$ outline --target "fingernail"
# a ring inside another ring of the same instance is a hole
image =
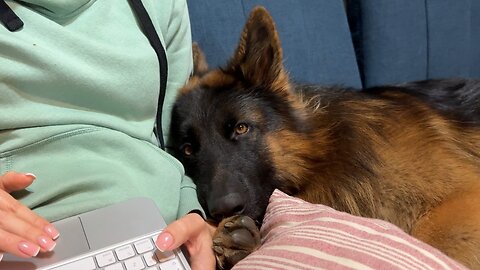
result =
[[[3,257],[4,254],[0,252],[0,261],[2,261]]]
[[[155,244],[158,250],[159,250],[162,252],[166,251],[173,243],[174,242],[173,237],[170,233],[166,232],[162,232],[157,238]]]
[[[53,225],[49,224],[44,227],[44,231],[54,240],[55,240],[59,237],[60,233],[59,232]]]
[[[29,177],[33,180],[37,178],[36,175],[35,175],[31,173],[25,173],[27,174],[23,174],[28,177]]]
[[[54,248],[56,244],[56,242],[52,241],[49,237],[43,236],[39,236],[37,239],[38,244],[44,249],[48,251],[52,251]]]
[[[18,245],[18,249],[23,253],[31,257],[37,256],[40,250],[40,247],[32,243],[24,241],[21,241]]]

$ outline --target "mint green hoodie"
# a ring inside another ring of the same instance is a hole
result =
[[[83,0],[28,0],[20,2],[5,1],[25,23],[22,30],[11,33],[0,24],[0,174],[11,170],[34,173],[38,178],[27,190],[15,193],[15,197],[44,217],[55,220],[133,197],[144,196],[156,201],[168,223],[194,209],[200,209],[192,181],[186,177],[180,163],[158,147],[153,132],[159,89],[159,70],[156,54],[137,24],[135,16],[126,0],[105,1]],[[185,83],[191,71],[191,37],[187,7],[184,0],[152,0],[143,2],[166,49],[169,66],[169,74],[164,109],[164,134],[167,138],[171,107],[177,89]]]

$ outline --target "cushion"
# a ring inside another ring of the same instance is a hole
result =
[[[262,241],[262,246],[237,264],[233,269],[317,269],[321,268],[330,269],[467,269],[434,248],[409,236],[396,226],[381,220],[364,218],[337,211],[327,206],[311,204],[297,198],[291,197],[275,189],[271,197],[261,229]]]
[[[235,49],[240,38],[240,34],[251,10],[254,6],[261,5],[267,8],[276,23],[283,49],[285,66],[293,80],[302,83],[338,84],[355,87],[361,87],[361,82],[344,6],[342,0],[246,0],[236,1],[214,0],[188,0],[193,40],[198,43],[204,52],[211,68],[225,65]]]

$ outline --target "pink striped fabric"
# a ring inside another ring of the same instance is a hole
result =
[[[262,247],[234,266],[235,270],[248,269],[366,269],[423,269],[427,270],[446,269],[467,269],[434,248],[411,237],[394,225],[380,220],[363,218],[340,212],[323,205],[314,205],[275,190],[271,197],[261,230],[262,238]]]

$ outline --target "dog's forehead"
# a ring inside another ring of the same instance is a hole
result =
[[[193,76],[185,86],[179,91],[178,103],[182,104],[186,104],[191,107],[195,107],[204,110],[219,102],[224,102],[228,95],[235,95],[238,87],[238,80],[232,75],[230,75],[219,69],[217,70],[213,70],[201,77]]]
[[[215,89],[224,88],[235,83],[236,79],[235,76],[226,73],[220,69],[216,69],[209,72],[201,77],[197,76],[193,76],[188,82],[180,91],[180,95],[185,95],[192,91],[198,91],[199,88],[206,89]]]
[[[241,82],[232,81],[229,80],[224,83],[211,84],[212,81],[202,83],[198,81],[188,86],[188,90],[181,93],[177,101],[177,108],[184,125],[202,126],[216,124],[223,124],[228,121],[238,121],[242,120],[259,121],[263,118],[262,107],[261,101],[258,97],[257,91],[250,89],[244,87]]]

